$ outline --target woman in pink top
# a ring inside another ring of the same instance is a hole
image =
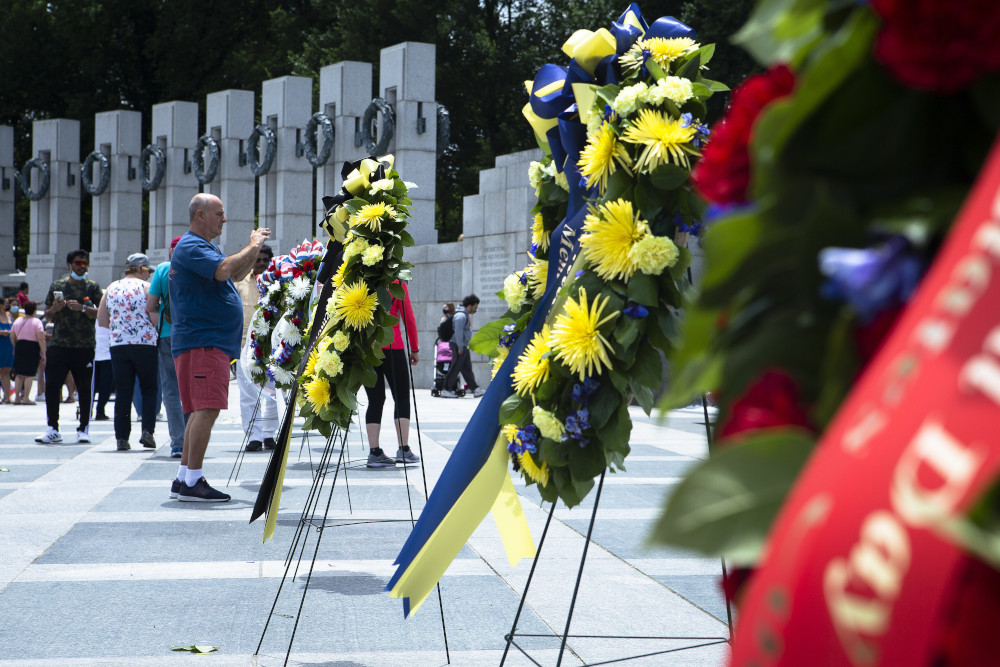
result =
[[[40,361],[46,357],[46,339],[42,323],[36,316],[36,303],[28,301],[24,307],[24,317],[19,318],[13,323],[9,338],[14,344],[14,364],[12,370],[15,377],[14,391],[16,404],[35,405],[34,401],[30,400],[32,386]]]
[[[382,348],[385,355],[380,365],[376,368],[377,379],[373,388],[365,387],[369,402],[366,414],[366,428],[370,449],[367,466],[371,468],[394,467],[396,463],[417,463],[421,459],[408,447],[408,435],[410,419],[410,377],[407,362],[406,346],[399,325],[404,325],[410,349],[409,364],[414,365],[418,362],[419,345],[417,335],[417,328],[406,284],[396,282],[403,287],[404,296],[403,300],[393,299],[389,313],[401,321],[393,327],[394,339],[389,346]],[[399,445],[395,458],[388,457],[379,446],[379,437],[387,382],[395,404],[394,419]]]

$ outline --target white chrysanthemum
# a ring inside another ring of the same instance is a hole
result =
[[[300,276],[293,279],[289,285],[288,292],[295,300],[300,300],[308,297],[312,289],[312,285],[310,280],[304,276]]]
[[[258,309],[255,314],[255,316],[251,323],[251,325],[256,332],[263,332],[267,330],[268,326],[266,321],[263,317],[263,311]]]
[[[271,368],[272,374],[276,383],[280,385],[288,385],[293,383],[295,379],[294,374],[274,364]]]
[[[644,99],[648,103],[659,106],[666,98],[673,102],[678,106],[682,105],[693,97],[691,81],[683,77],[669,76],[658,81],[656,85],[651,87],[647,92]]]
[[[509,308],[513,311],[518,311],[527,300],[527,286],[522,284],[519,274],[511,274],[505,279],[503,284],[504,298]]]
[[[381,179],[372,183],[368,193],[371,195],[376,195],[379,191],[384,191],[388,192],[392,190],[394,186],[394,179]]]
[[[628,116],[634,113],[637,107],[637,103],[641,100],[648,90],[648,86],[643,82],[639,82],[635,84],[621,89],[611,106],[621,116]]]
[[[259,375],[264,373],[264,367],[254,364],[248,366],[249,370],[252,375]]]
[[[275,329],[275,331],[272,335],[272,343],[276,348],[282,340],[293,346],[298,345],[301,341],[301,334],[298,328],[290,322],[287,314],[281,318]],[[276,342],[275,338],[279,339]]]
[[[279,292],[280,288],[280,284],[277,280],[268,285],[267,290],[267,296],[270,297],[274,295]]]

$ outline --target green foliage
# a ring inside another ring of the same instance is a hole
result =
[[[734,564],[752,564],[756,561],[764,544],[764,539],[786,495],[812,450],[813,440],[809,434],[796,430],[770,429],[757,432],[743,441],[713,452],[711,458],[692,469],[674,491],[652,534],[652,541],[681,547],[712,555],[723,555]]]

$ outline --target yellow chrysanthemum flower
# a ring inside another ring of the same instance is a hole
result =
[[[632,248],[632,255],[636,268],[644,273],[651,275],[660,275],[664,269],[675,265],[679,257],[679,250],[672,240],[666,237],[647,235]]]
[[[363,225],[374,231],[381,231],[381,222],[384,217],[395,218],[396,212],[392,206],[382,202],[364,205],[357,213],[351,216],[349,223],[352,227],[360,225]]]
[[[305,390],[307,399],[316,411],[324,407],[329,406],[331,395],[330,386],[328,381],[317,376],[305,385]]]
[[[502,434],[506,440],[507,444],[511,443],[519,430],[516,424],[505,424],[501,429]]]
[[[303,375],[309,377],[315,375],[315,367],[317,359],[317,351],[315,347],[311,353],[307,362]]]
[[[333,277],[333,284],[335,288],[339,288],[343,284],[347,263],[346,256],[344,260],[340,265],[338,269],[335,273]]]
[[[530,454],[524,453],[518,457],[519,462],[523,475],[541,486],[546,486],[549,481],[549,469],[545,462],[539,467],[535,462]]]
[[[509,348],[503,347],[499,347],[497,356],[494,358],[491,371],[491,378],[495,378],[501,366],[506,359],[509,353]]]
[[[620,165],[627,173],[631,173],[629,167],[631,160],[624,145],[618,141],[618,137],[613,127],[605,121],[597,132],[588,137],[587,144],[583,150],[578,164],[582,176],[586,177],[588,187],[598,186],[600,192],[604,193],[607,188],[608,179]]]
[[[651,109],[645,109],[640,112],[634,122],[627,128],[623,137],[625,141],[646,146],[635,163],[636,170],[641,172],[645,169],[651,172],[662,164],[670,162],[690,169],[689,155],[701,155],[690,143],[696,135],[698,129],[694,123],[685,128],[681,119],[675,119]]]
[[[700,45],[692,39],[684,37],[674,38],[655,38],[639,39],[633,45],[619,60],[620,64],[628,71],[637,69],[643,65],[643,52],[648,50],[655,61],[666,70],[671,62],[698,49]]]
[[[631,202],[625,199],[618,199],[591,209],[585,219],[580,244],[584,257],[598,275],[607,280],[618,278],[629,279],[637,268],[632,254],[633,246],[649,232],[647,221],[640,220],[634,210]]]
[[[533,219],[532,228],[532,243],[538,246],[538,249],[544,251],[548,249],[549,245],[549,240],[550,234],[545,231],[543,217],[541,213],[536,213]]]
[[[526,269],[528,272],[528,285],[531,291],[532,297],[537,300],[541,298],[546,288],[548,268],[548,260],[543,260],[533,257],[531,265]]]
[[[513,383],[515,391],[522,396],[530,396],[544,382],[550,377],[550,363],[549,359],[551,351],[550,330],[548,326],[544,326],[540,331],[536,332],[520,357],[513,373]]]
[[[579,289],[579,300],[568,299],[564,308],[564,312],[558,315],[550,335],[550,344],[557,358],[567,365],[572,373],[576,374],[580,380],[600,373],[603,365],[610,368],[611,364],[608,354],[609,343],[599,330],[600,326],[619,315],[619,312],[612,312],[602,318],[603,311],[609,300],[607,296],[602,303],[599,296],[589,306],[585,289]]]
[[[372,323],[377,302],[377,296],[369,290],[362,279],[349,286],[338,288],[335,309],[337,318],[344,321],[347,326],[356,330],[360,330]]]

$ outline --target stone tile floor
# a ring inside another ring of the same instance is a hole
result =
[[[365,444],[355,429],[348,440],[349,469],[323,491],[338,526],[325,529],[316,551],[317,530],[307,531],[299,549],[304,561],[298,577],[286,581],[272,615],[271,610],[285,571],[285,561],[312,483],[312,472],[326,444],[316,435],[294,439],[275,539],[262,544],[263,521],[247,522],[269,454],[246,453],[229,488],[231,503],[196,505],[168,500],[168,486],[177,466],[167,447],[116,452],[111,421],[91,424],[92,444],[36,445],[33,438],[44,431],[45,406],[0,406],[0,469],[0,532],[0,665],[281,665],[298,618],[289,664],[337,666],[453,665],[498,665],[532,562],[509,566],[491,517],[484,520],[440,582],[441,605],[434,594],[411,619],[403,619],[401,603],[382,592],[397,554],[424,502],[423,471],[431,487],[479,401],[432,398],[427,390],[418,390],[415,415],[421,427],[410,443],[423,454],[425,469],[368,470],[364,466]],[[709,643],[696,637],[728,637],[725,606],[718,589],[719,561],[670,549],[649,547],[645,541],[664,499],[685,469],[707,453],[701,408],[674,411],[665,422],[636,410],[627,472],[606,477],[570,635],[685,637],[677,640],[570,637],[562,665],[579,665]],[[518,626],[519,641],[531,658],[511,649],[506,665],[555,665],[593,504],[593,494],[578,508],[557,507]],[[212,485],[226,487],[243,442],[236,386],[214,432],[204,470]],[[727,645],[716,644],[628,661],[629,665],[720,665],[726,661]],[[536,541],[550,512],[532,488],[517,484]],[[175,645],[208,644],[220,649],[206,657],[170,651]],[[62,405],[63,433],[72,441],[74,405]],[[315,553],[316,562],[300,614],[307,569]],[[268,614],[272,620],[259,653],[255,655]],[[166,423],[157,424],[157,441],[166,444]],[[442,612],[449,650],[446,656]]]

